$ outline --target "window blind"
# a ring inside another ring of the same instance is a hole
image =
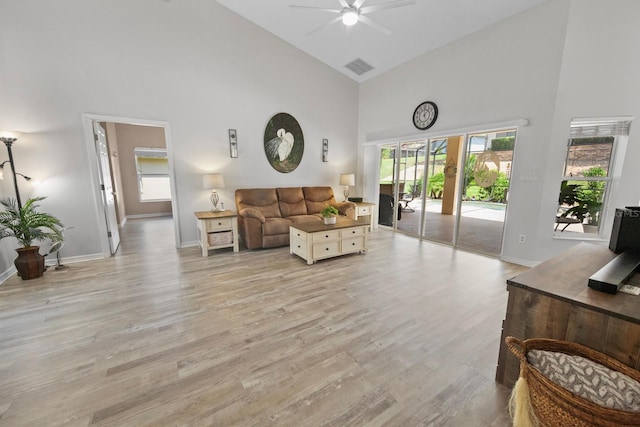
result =
[[[599,122],[595,121],[584,121],[586,122],[574,121],[571,123],[570,138],[604,137],[621,136],[628,136],[631,124],[631,120],[623,120],[619,121],[603,121]]]

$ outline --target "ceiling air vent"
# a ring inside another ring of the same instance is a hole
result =
[[[363,60],[359,58],[357,58],[357,59],[345,65],[345,67],[353,72],[359,76],[373,69],[373,67],[369,64]]]

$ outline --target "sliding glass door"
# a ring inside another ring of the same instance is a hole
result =
[[[420,141],[412,141],[385,145],[380,148],[380,177],[379,224],[404,233],[473,251],[500,256],[516,132],[514,128],[499,131],[457,135]]]
[[[508,195],[516,134],[516,129],[507,129],[497,132],[470,134],[467,138],[464,160],[462,190],[456,241],[456,247],[497,256],[501,254]]]

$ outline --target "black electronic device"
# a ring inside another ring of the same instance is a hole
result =
[[[361,197],[349,197],[348,200],[349,201],[356,203],[362,202],[363,200],[363,198]]]
[[[616,209],[609,245],[609,249],[616,253],[620,253],[627,250],[640,252],[640,207],[632,207],[628,206],[623,209]]]
[[[625,251],[603,267],[591,276],[588,281],[588,287],[606,293],[615,294],[628,278],[637,270],[640,265],[640,253],[629,251]]]

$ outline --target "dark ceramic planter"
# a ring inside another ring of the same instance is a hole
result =
[[[45,257],[40,254],[38,246],[30,246],[16,249],[18,256],[14,261],[14,263],[20,277],[24,280],[34,279],[43,276],[45,269]]]

